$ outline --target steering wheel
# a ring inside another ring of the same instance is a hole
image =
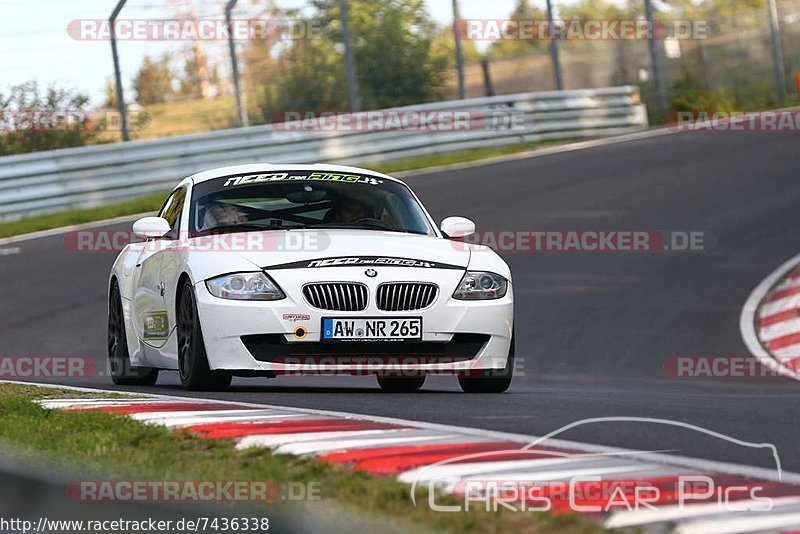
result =
[[[380,229],[387,230],[392,230],[393,228],[391,225],[380,219],[372,217],[361,217],[363,218],[356,219],[351,222],[353,224],[362,224],[376,227]]]

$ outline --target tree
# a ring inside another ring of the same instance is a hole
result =
[[[247,107],[246,112],[251,124],[267,123],[271,122],[271,114],[275,112],[277,86],[282,75],[281,61],[273,52],[273,43],[266,40],[253,40],[239,54],[242,87]],[[233,90],[232,79],[230,89]]]
[[[290,110],[315,111],[326,110],[341,110],[347,108],[347,99],[346,82],[343,70],[341,54],[337,51],[333,43],[327,40],[311,40],[300,40],[281,58],[280,65],[281,75],[274,93],[276,102],[281,111]]]
[[[194,55],[189,54],[184,61],[182,71],[179,77],[179,89],[178,93],[180,97],[187,98],[202,98],[201,83],[201,79],[198,73],[197,61]]]
[[[489,49],[488,55],[496,58],[523,55],[529,53],[534,50],[544,49],[548,44],[547,40],[537,38],[530,40],[500,40],[493,43]],[[536,23],[547,21],[547,14],[545,10],[532,6],[529,0],[519,0],[509,19],[517,21],[535,21]]]
[[[732,31],[737,31],[740,17],[756,16],[756,20],[763,20],[766,15],[766,0],[707,0],[701,3],[690,0],[671,0],[668,4],[682,13],[681,18],[709,21],[712,35],[716,35]]]
[[[417,103],[441,98],[449,59],[445,48],[434,45],[438,30],[425,9],[422,0],[350,0],[349,13],[362,109],[373,109]],[[269,117],[277,110],[347,110],[348,101],[338,0],[313,0],[313,11],[305,20],[310,27],[325,29],[317,37],[277,43],[253,42],[243,52],[245,67],[244,79],[249,88],[248,94],[257,100],[257,104],[250,103],[250,109],[262,118]]]
[[[580,0],[573,4],[564,4],[559,7],[559,18],[566,22],[580,21],[585,22],[593,20],[632,20],[636,18],[633,12],[608,1],[609,0]],[[583,41],[575,41],[570,44],[573,50],[582,49],[596,49],[597,43],[590,40]],[[615,76],[621,83],[625,83],[626,76],[619,71]],[[619,47],[624,46],[624,42],[618,41],[617,51]],[[638,2],[643,5],[642,0]],[[619,66],[624,69],[624,65]]]
[[[446,63],[446,70],[451,71],[455,68],[455,43],[452,28],[452,26],[438,28],[431,42],[431,53],[433,57],[442,58]],[[480,61],[483,56],[476,46],[475,41],[468,39],[462,39],[461,43],[462,47],[462,52],[465,62],[476,61]]]
[[[136,99],[139,104],[144,105],[163,103],[172,100],[174,93],[172,85],[172,72],[170,66],[170,57],[166,54],[156,61],[148,55],[145,56],[141,65],[133,81],[134,89],[136,93]]]
[[[363,109],[371,109],[404,105],[440,99],[445,80],[446,57],[433,54],[432,43],[436,33],[436,26],[424,6],[423,0],[350,0],[349,10],[351,30],[362,104]],[[331,27],[336,33],[336,38],[341,42],[339,5],[337,0],[314,0],[314,4],[320,13],[320,21],[323,27]]]
[[[42,91],[38,84],[33,81],[11,87],[6,93],[0,92],[0,156],[22,153],[71,147],[83,146],[94,141],[97,134],[88,111],[89,97],[83,93],[53,85]]]
[[[115,109],[118,107],[118,103],[116,91],[116,85],[113,79],[109,78],[106,81],[104,88],[104,101],[103,106],[104,108]]]
[[[580,20],[584,21],[593,20],[620,20],[632,17],[622,8],[605,0],[581,0],[573,4],[564,4],[559,7],[560,18],[564,20]]]

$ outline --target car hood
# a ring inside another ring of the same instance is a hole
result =
[[[465,269],[469,265],[472,246],[456,241],[431,236],[367,230],[306,230],[251,232],[217,236],[215,242],[194,237],[190,248],[197,261],[189,261],[197,271],[198,279],[244,269],[260,268],[267,269],[299,269],[328,266],[369,265],[380,265],[457,269]],[[210,249],[220,253],[207,254]],[[223,254],[221,247],[229,252]]]
[[[374,260],[383,260],[398,259],[425,262],[430,267],[440,266],[466,268],[469,262],[470,252],[463,244],[436,237],[392,232],[353,230],[300,231],[281,232],[272,244],[275,250],[259,251],[255,253],[248,251],[244,256],[259,267],[268,268],[295,266],[299,268],[318,265],[358,263],[356,259],[361,260],[361,264]]]

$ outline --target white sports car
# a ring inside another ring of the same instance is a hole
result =
[[[111,374],[116,384],[153,385],[160,370],[178,370],[183,387],[190,390],[227,389],[233,376],[273,376],[298,373],[375,374],[383,390],[408,392],[421,388],[428,373],[456,374],[464,392],[503,392],[510,386],[514,356],[513,295],[509,266],[491,250],[459,239],[475,231],[473,222],[460,217],[446,217],[439,229],[409,187],[393,177],[363,169],[331,165],[279,165],[253,164],[221,168],[195,174],[181,181],[166,200],[157,217],[145,217],[132,225],[137,241],[126,246],[113,265],[109,280],[108,348]]]

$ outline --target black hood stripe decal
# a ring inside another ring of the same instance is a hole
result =
[[[318,258],[264,267],[267,270],[313,268],[360,266],[410,267],[415,268],[442,269],[464,270],[467,268],[461,266],[430,261],[410,258],[379,256],[341,256],[343,257]]]

